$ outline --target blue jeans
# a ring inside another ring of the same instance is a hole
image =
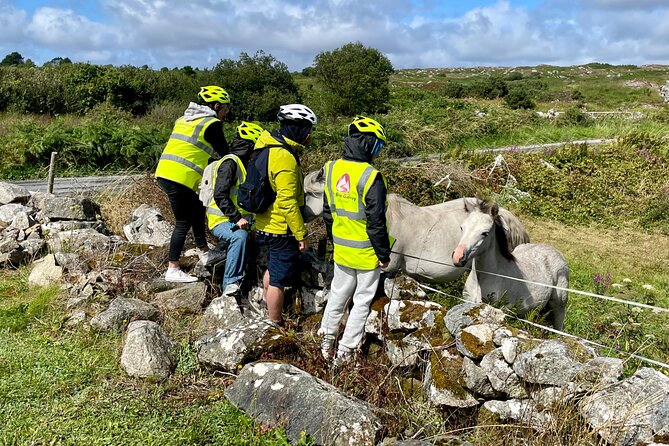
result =
[[[245,264],[246,250],[247,241],[249,236],[248,232],[236,226],[236,224],[229,222],[224,222],[215,226],[212,230],[212,234],[220,240],[224,240],[228,243],[225,269],[223,283],[224,287],[230,284],[241,281],[243,277]],[[233,227],[238,229],[233,231]]]

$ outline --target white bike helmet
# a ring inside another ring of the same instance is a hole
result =
[[[277,116],[280,122],[287,120],[301,122],[307,122],[313,125],[317,125],[317,118],[314,112],[307,106],[300,104],[289,104],[280,106],[279,112]]]

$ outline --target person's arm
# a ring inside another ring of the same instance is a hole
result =
[[[243,217],[234,204],[230,196],[230,192],[236,181],[237,168],[237,163],[232,159],[227,159],[220,164],[217,172],[216,181],[214,188],[214,200],[221,211],[229,218],[232,223],[236,223]]]
[[[387,190],[379,172],[369,189],[365,198],[366,231],[376,255],[381,263],[386,263],[390,261],[391,247],[386,222],[385,207]]]
[[[325,192],[323,192],[323,218],[325,225],[326,229],[326,233],[329,240],[333,240],[332,232],[333,218],[327,197]],[[328,181],[327,177],[325,181]]]
[[[300,190],[298,171],[299,167],[293,155],[284,149],[279,149],[273,150],[271,149],[269,162],[270,174],[273,175],[276,194],[276,198],[275,202],[279,212],[283,215],[291,231],[297,240],[301,241],[307,237],[308,233],[299,206],[297,197]]]
[[[204,133],[204,139],[210,144],[211,144],[215,151],[222,157],[229,153],[229,149],[228,144],[225,137],[223,129],[223,124],[219,119],[209,124]]]

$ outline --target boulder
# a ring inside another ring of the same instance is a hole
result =
[[[111,242],[109,237],[93,229],[79,229],[48,234],[47,242],[49,249],[53,252],[100,252],[109,249]]]
[[[96,220],[100,213],[100,209],[98,204],[87,198],[78,198],[62,196],[58,196],[51,194],[34,194],[29,203],[35,208],[40,209],[42,215],[47,221],[51,220]]]
[[[169,244],[174,226],[166,220],[158,208],[143,204],[132,212],[132,221],[123,227],[124,234],[129,242],[134,243],[156,246],[164,246]]]
[[[29,200],[31,195],[29,191],[22,186],[9,183],[5,182],[0,182],[0,205],[12,203],[25,203]]]
[[[537,384],[562,386],[571,381],[581,369],[583,364],[594,357],[593,352],[576,341],[567,342],[556,340],[548,340],[526,352],[519,354],[513,363],[513,371],[526,382]]]
[[[611,444],[623,446],[641,444],[653,441],[656,438],[669,438],[669,378],[658,371],[648,368],[641,368],[632,377],[608,386],[585,397],[581,402],[579,410],[584,419],[599,433],[602,438]]]
[[[129,323],[126,335],[120,362],[123,369],[132,377],[161,381],[167,378],[174,369],[176,364],[172,353],[176,345],[164,332],[160,325],[152,321],[140,320]]]
[[[1,221],[7,224],[11,224],[18,214],[32,214],[32,209],[21,204],[17,203],[11,203],[0,206],[0,221]]]
[[[220,329],[204,335],[196,342],[198,362],[208,368],[230,372],[236,372],[239,366],[255,360],[263,353],[271,353],[278,350],[296,349],[294,338],[288,336],[267,320],[258,319],[229,329]]]
[[[224,295],[217,298],[213,299],[205,311],[200,322],[200,332],[206,332],[212,330],[233,328],[238,326],[245,321],[244,317],[235,298],[231,296]]]
[[[493,325],[499,325],[504,321],[505,317],[504,313],[498,309],[486,304],[465,302],[457,305],[449,309],[444,320],[446,327],[451,334],[455,336],[461,329],[470,325],[486,323]]]
[[[316,444],[336,446],[375,446],[379,438],[382,426],[374,411],[367,403],[345,395],[333,386],[289,364],[265,362],[246,365],[233,383],[225,391],[226,398],[234,405],[252,417],[261,424],[284,429],[289,440],[296,445],[303,432],[314,439]]]
[[[154,321],[158,318],[159,314],[158,310],[150,304],[138,299],[118,297],[112,301],[107,310],[100,313],[91,319],[91,326],[100,331],[107,331],[118,330],[126,326],[131,322],[137,320],[150,320]]]
[[[200,313],[206,297],[206,285],[202,282],[197,282],[193,283],[183,284],[180,287],[165,291],[156,294],[152,300],[152,304],[164,311],[183,311],[193,313]]]
[[[40,259],[35,261],[31,272],[28,278],[28,283],[32,285],[43,286],[47,286],[61,281],[63,276],[63,268],[57,265],[55,257],[52,253]]]

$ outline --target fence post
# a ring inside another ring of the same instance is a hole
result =
[[[48,175],[47,184],[47,193],[51,194],[52,192],[53,194],[53,186],[54,182],[55,170],[56,159],[58,152],[52,152],[51,155]]]

